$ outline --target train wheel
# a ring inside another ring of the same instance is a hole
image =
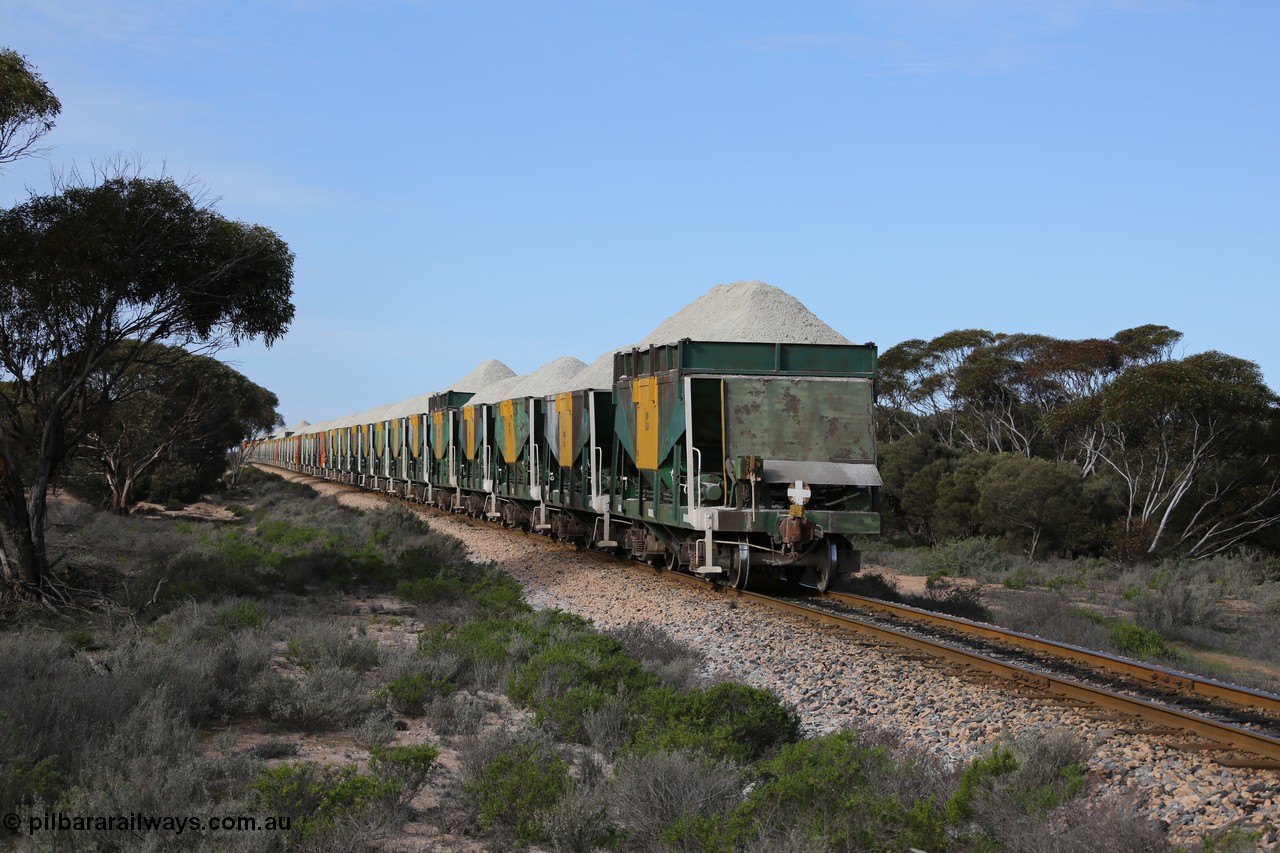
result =
[[[735,589],[744,589],[748,585],[750,566],[750,555],[749,546],[745,543],[740,543],[732,552],[729,562],[728,570],[725,576],[725,585]]]
[[[836,543],[832,541],[823,541],[818,544],[819,560],[817,570],[819,591],[826,592],[830,589],[838,573],[838,560]]]
[[[679,548],[668,548],[665,553],[663,566],[668,571],[677,571],[680,569]]]

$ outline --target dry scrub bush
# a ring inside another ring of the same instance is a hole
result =
[[[711,760],[682,751],[670,752],[663,751],[644,755],[630,755],[619,761],[606,793],[610,813],[619,825],[626,830],[629,846],[644,850],[661,849],[664,835],[672,825],[682,818],[725,818],[741,800],[746,781],[745,769],[732,762]]]
[[[678,690],[688,690],[705,685],[706,679],[700,674],[705,664],[705,654],[684,642],[677,640],[652,623],[634,622],[623,627],[610,631],[606,634],[619,641],[626,653],[640,662],[644,670],[656,676],[663,684]]]
[[[591,853],[603,849],[616,849],[617,831],[610,820],[603,787],[578,784],[573,786],[549,813],[544,822],[544,828],[553,849],[562,853]]]
[[[270,674],[255,692],[255,703],[259,712],[278,725],[306,732],[330,731],[341,729],[365,716],[370,708],[366,687],[356,673],[330,664],[319,664],[299,680],[275,673]]]
[[[215,758],[204,758],[196,753],[196,731],[184,719],[184,710],[171,701],[171,694],[160,692],[143,697],[77,775],[74,788],[58,807],[74,814],[119,815],[123,814],[178,815],[245,812],[237,797],[253,774],[255,762],[248,756],[231,754]],[[162,832],[135,834],[124,831],[75,833],[74,846],[78,849],[126,849],[135,850],[190,849],[196,838],[171,835]]]
[[[381,709],[368,713],[362,720],[348,726],[346,730],[357,747],[371,752],[373,749],[386,747],[394,741],[397,731],[394,720],[385,710]]]
[[[455,693],[454,695],[437,697],[426,707],[424,715],[438,734],[446,736],[472,736],[481,729],[486,712],[485,703],[478,699],[465,693]]]
[[[294,756],[299,753],[301,746],[300,741],[277,738],[271,738],[249,748],[246,752],[253,757],[263,761]]]
[[[867,762],[861,767],[866,787],[880,797],[895,797],[904,802],[918,797],[942,803],[953,793],[960,772],[944,764],[935,755],[924,748],[905,741],[899,733],[887,729],[866,727],[856,729],[857,744],[861,749],[874,754],[882,754],[889,760]]]
[[[145,641],[126,648],[113,657],[113,665],[128,673],[135,673],[148,689],[169,686],[193,724],[221,722],[246,714],[251,710],[254,686],[266,670],[271,652],[269,639],[258,633],[240,633],[217,642],[187,644],[155,644]]]
[[[1215,626],[1221,617],[1222,589],[1204,579],[1181,577],[1157,584],[1154,588],[1143,589],[1134,603],[1137,621],[1146,627],[1165,632],[1187,627]]]
[[[1050,812],[1043,820],[1010,821],[1004,825],[1000,849],[1009,853],[1077,853],[1081,851],[1122,851],[1126,853],[1171,853],[1174,849],[1159,825],[1143,816],[1132,802],[1117,796],[1097,803],[1070,803]]]
[[[611,755],[630,741],[634,728],[632,720],[634,702],[630,697],[614,696],[606,700],[598,707],[585,714],[582,720],[583,728],[586,734],[586,743],[603,755]]]
[[[208,707],[212,691],[201,679],[208,678],[218,662],[230,660],[221,647],[197,647],[188,655],[144,640],[97,663],[87,656],[73,654],[55,637],[38,633],[0,637],[0,705],[0,763],[20,755],[37,762],[52,755],[59,769],[72,778],[102,750],[144,698],[166,692],[169,705],[185,724],[236,704],[234,699]],[[234,660],[226,669],[235,669],[238,665]]]
[[[70,501],[52,501],[49,506],[49,517],[46,529],[47,542],[51,559],[59,564],[78,569],[120,572],[130,572],[156,565],[162,565],[187,546],[199,534],[212,526],[201,523],[176,524],[169,521],[134,517],[123,517]],[[136,604],[146,603],[144,598]]]
[[[298,619],[290,628],[288,642],[288,656],[291,661],[308,670],[324,665],[348,669],[354,672],[366,672],[379,664],[379,650],[375,640],[357,635],[352,637],[351,620],[340,618],[311,619]]]
[[[1035,591],[1023,593],[1005,599],[1000,624],[1013,630],[1091,649],[1106,651],[1116,651],[1110,632],[1107,627],[1078,610],[1056,593]]]

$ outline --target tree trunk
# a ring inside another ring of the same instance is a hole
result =
[[[130,511],[129,495],[133,481],[133,477],[130,473],[122,477],[118,477],[112,481],[112,508],[115,515],[128,516]]]
[[[11,582],[20,582],[31,588],[38,588],[43,583],[45,572],[45,562],[42,550],[33,536],[33,526],[21,479],[0,460],[0,469],[3,469],[2,484],[3,495],[0,501],[0,545],[4,553],[3,567],[5,578]]]

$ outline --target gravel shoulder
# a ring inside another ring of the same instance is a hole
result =
[[[1121,796],[1139,812],[1165,825],[1174,844],[1197,844],[1203,836],[1231,827],[1267,829],[1263,848],[1280,850],[1280,772],[1223,768],[1149,738],[1121,733],[1108,723],[1088,719],[1070,709],[1033,702],[1005,690],[963,682],[958,676],[859,642],[837,629],[819,626],[707,590],[679,588],[648,568],[579,552],[563,544],[416,507],[436,528],[462,539],[473,561],[498,565],[522,584],[533,607],[563,609],[587,617],[604,630],[639,621],[650,622],[707,654],[707,675],[773,690],[796,708],[807,731],[820,734],[855,724],[890,729],[949,762],[963,762],[982,755],[1007,734],[1068,729],[1095,745],[1089,772],[1093,797]],[[285,472],[286,478],[307,482],[351,507],[371,508],[387,498]]]

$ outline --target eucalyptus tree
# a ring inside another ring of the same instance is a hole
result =
[[[283,423],[276,411],[277,397],[218,360],[156,343],[136,352],[130,342],[121,347],[130,364],[122,368],[108,360],[101,373],[116,388],[103,412],[88,425],[82,442],[89,475],[102,481],[116,514],[127,514],[137,494],[158,498],[162,490],[185,493],[200,492],[212,487],[227,467],[227,452],[242,441]]]
[[[911,339],[888,350],[881,356],[878,397],[881,434],[889,441],[926,431],[948,446],[983,453],[1017,452],[1025,456],[1065,456],[1063,448],[1049,446],[1044,419],[1057,409],[1097,393],[1129,367],[1166,361],[1182,334],[1165,326],[1148,325],[1120,331],[1109,339],[1072,340],[1027,333],[1006,334],[977,329],[952,331],[929,340]],[[1087,442],[1076,446],[1084,472],[1091,473],[1096,466]]]
[[[986,330],[970,329],[949,332],[929,340],[911,339],[893,347],[880,355],[877,388],[882,430],[888,440],[925,431],[931,432],[947,447],[972,447],[975,440],[963,418],[957,387],[962,369],[970,357],[1004,337]]]
[[[1147,553],[1155,553],[1166,545],[1192,557],[1217,553],[1280,521],[1280,401],[1264,383],[1257,364],[1212,350],[1179,360],[1154,360],[1131,367],[1097,393],[1060,410],[1053,418],[1054,429],[1080,443],[1088,442],[1088,451],[1121,486],[1127,527],[1148,531]]]
[[[1073,527],[1085,526],[1088,518],[1080,471],[1073,463],[1030,458],[1017,454],[1002,454],[996,458],[979,483],[978,510],[987,529],[1020,539],[1027,545],[1029,559],[1034,561],[1041,544],[1059,545],[1067,540]]]
[[[0,212],[0,559],[6,576],[36,590],[49,580],[44,531],[48,488],[71,453],[120,391],[119,380],[152,344],[212,349],[258,337],[269,345],[285,333],[292,318],[293,253],[279,236],[267,227],[229,220],[175,181],[121,173],[104,177],[97,184],[73,183]]]
[[[37,155],[44,151],[37,146],[40,141],[54,126],[54,121],[61,111],[61,104],[48,85],[22,55],[8,48],[0,48],[0,166],[13,162],[23,157]]]

